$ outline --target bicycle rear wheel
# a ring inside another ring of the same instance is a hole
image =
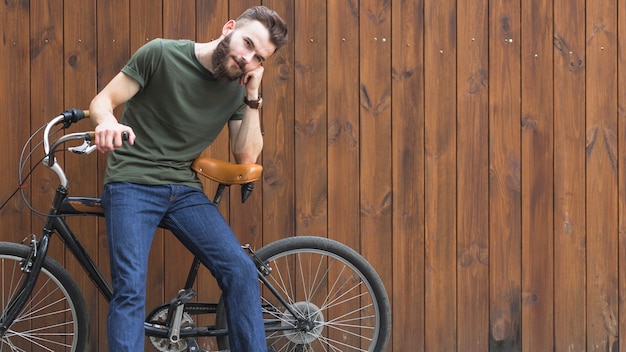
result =
[[[25,306],[7,332],[2,337],[0,343],[0,351],[85,351],[88,337],[89,321],[85,303],[82,295],[75,282],[63,267],[51,258],[46,258],[32,293]],[[30,247],[13,243],[0,243],[0,307],[3,312],[8,303],[16,294],[27,274],[23,273],[20,264],[30,254]]]
[[[281,239],[258,250],[255,254],[273,270],[266,278],[288,304],[284,306],[267,288],[262,286],[262,300],[268,346],[272,346],[277,351],[385,351],[389,338],[391,326],[391,317],[388,297],[381,279],[370,264],[358,253],[345,245],[327,238],[304,236]],[[217,310],[216,323],[221,328],[227,327],[225,309],[221,303]],[[227,337],[218,338],[219,348],[228,348]]]

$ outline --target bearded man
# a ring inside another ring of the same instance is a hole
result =
[[[102,199],[105,212],[109,245],[113,290],[107,321],[109,350],[116,352],[144,351],[144,322],[148,257],[156,227],[167,227],[213,274],[222,290],[228,317],[230,347],[232,351],[253,352],[266,350],[259,289],[255,265],[244,251],[216,206],[206,196],[191,164],[216,138],[224,126],[228,125],[232,153],[237,163],[255,163],[263,146],[259,114],[262,102],[259,90],[264,70],[263,63],[279,48],[288,42],[286,24],[275,11],[261,5],[249,9],[236,19],[226,22],[218,39],[205,43],[182,40],[155,39],[139,49],[122,69],[92,101],[89,107],[96,134],[95,143],[100,152],[109,152]],[[114,109],[124,103],[124,112],[119,122],[113,113]],[[128,133],[128,143],[123,143],[122,133]]]

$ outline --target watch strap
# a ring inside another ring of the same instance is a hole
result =
[[[254,109],[258,109],[261,107],[262,103],[262,97],[259,95],[257,100],[248,100],[247,96],[244,96],[244,101],[243,99],[244,104],[248,105],[250,108]]]

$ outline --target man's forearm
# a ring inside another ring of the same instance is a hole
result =
[[[257,160],[263,148],[263,138],[261,130],[259,111],[256,109],[252,109],[247,107],[237,133],[235,138],[232,142],[232,148],[233,154],[237,163],[255,163]]]

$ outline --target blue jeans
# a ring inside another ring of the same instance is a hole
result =
[[[144,329],[147,267],[149,253],[155,231],[160,224],[166,227],[212,272],[222,291],[228,318],[230,349],[241,352],[266,351],[266,343],[261,310],[260,293],[255,265],[242,248],[215,204],[211,202],[201,190],[186,186],[174,185],[142,185],[127,183],[110,183],[105,186],[102,198],[106,219],[110,256],[112,283],[114,291],[110,304],[107,322],[109,350],[117,352],[131,352],[144,351]]]

